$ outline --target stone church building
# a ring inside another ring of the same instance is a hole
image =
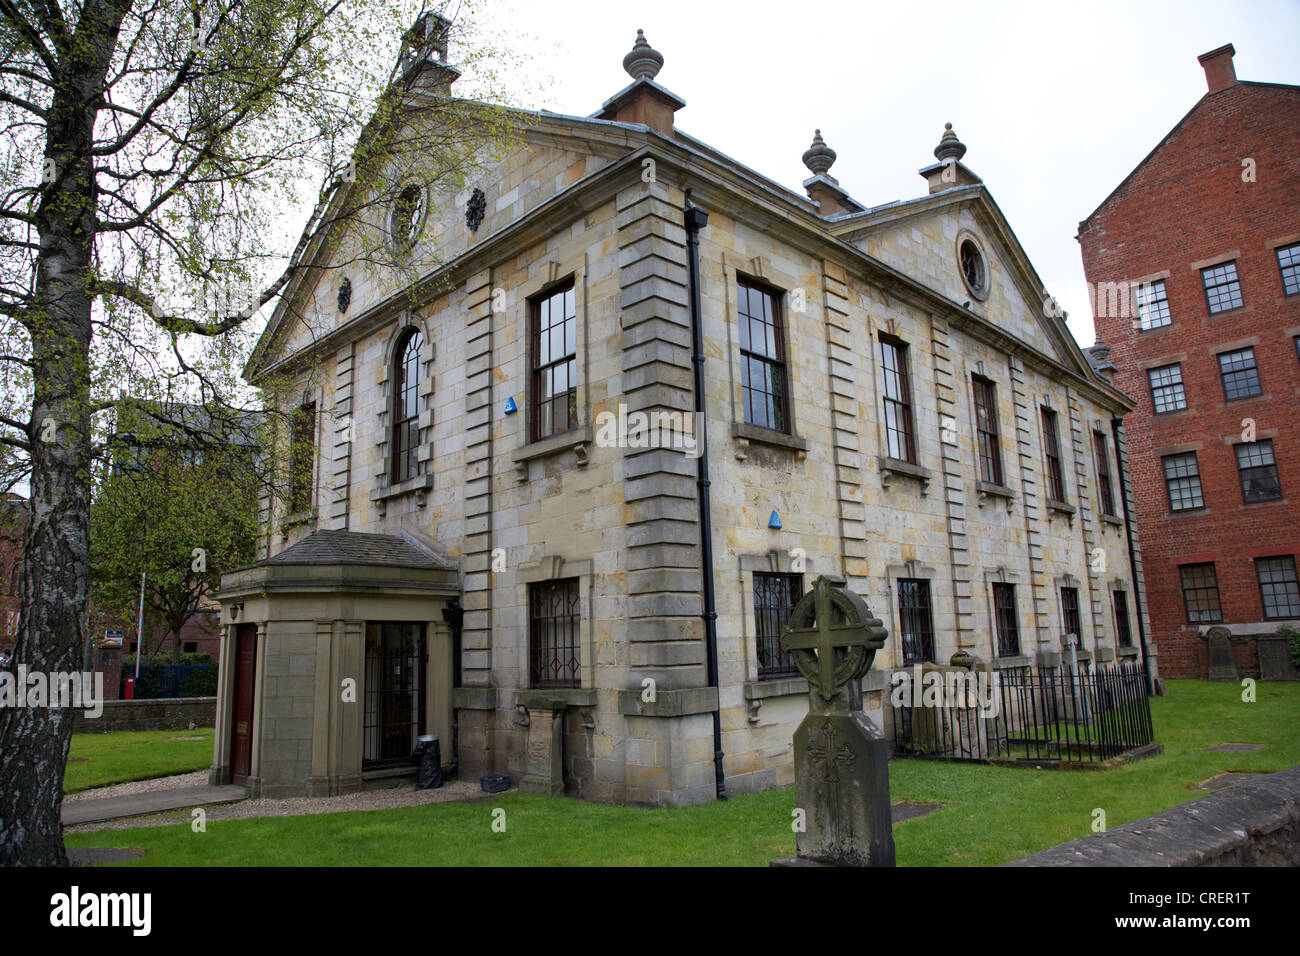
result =
[[[818,133],[803,157],[811,175],[796,192],[729,158],[676,126],[684,101],[657,81],[663,58],[639,35],[623,64],[632,80],[591,115],[518,114],[518,147],[456,197],[422,196],[401,224],[415,245],[437,236],[448,248],[435,275],[405,291],[390,277],[319,268],[287,290],[245,372],[251,382],[294,376],[311,449],[303,501],[269,501],[265,558],[223,580],[223,647],[213,777],[267,796],[342,793],[407,773],[416,735],[438,733],[444,761],[466,778],[502,771],[526,789],[634,804],[685,804],[713,800],[718,745],[728,794],[793,782],[792,732],[807,709],[807,685],[778,643],[784,617],[818,574],[843,576],[890,632],[862,689],[867,714],[884,724],[888,671],[963,653],[998,667],[1056,666],[1072,650],[1084,666],[1143,656],[1140,557],[1132,552],[1121,419],[1134,403],[1109,383],[1103,356],[1082,353],[985,184],[963,161],[966,149],[949,125],[923,169],[919,198],[873,206],[852,197],[831,172],[835,155]],[[407,69],[433,76],[423,96],[448,96],[449,67],[437,20],[416,27]],[[696,416],[695,317],[700,327],[704,416]],[[658,428],[650,441],[637,422],[653,411]]]

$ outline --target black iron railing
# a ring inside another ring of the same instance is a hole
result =
[[[1028,668],[988,672],[966,671],[953,668],[935,669],[929,678],[913,669],[890,695],[894,750],[898,756],[977,761],[1000,759],[1078,763],[1097,763],[1129,753],[1154,742],[1146,680],[1139,664],[1125,664],[1081,671],[1058,668],[1033,671]]]

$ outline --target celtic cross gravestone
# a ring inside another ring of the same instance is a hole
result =
[[[796,664],[809,685],[809,711],[794,735],[796,791],[802,827],[796,830],[797,859],[778,863],[877,866],[895,866],[888,781],[888,751],[882,731],[862,712],[861,682],[888,634],[860,596],[847,589],[843,579],[820,575],[809,592],[796,604],[781,638],[782,647],[794,656]]]

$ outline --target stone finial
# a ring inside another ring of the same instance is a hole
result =
[[[649,45],[644,36],[643,30],[637,29],[637,36],[633,49],[623,58],[623,67],[634,80],[644,79],[653,80],[662,67],[664,60],[663,56]]]
[[[837,158],[837,153],[825,144],[819,129],[817,128],[811,147],[803,153],[802,160],[805,165],[816,176],[826,175]]]
[[[956,161],[961,160],[967,150],[966,146],[958,140],[951,123],[946,123],[944,133],[938,145],[934,150],[935,157],[941,162],[947,162],[950,158]]]

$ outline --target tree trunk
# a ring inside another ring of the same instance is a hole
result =
[[[88,292],[95,224],[95,189],[89,154],[94,117],[85,88],[57,92],[48,117],[46,156],[54,160],[57,180],[46,185],[36,216],[40,238],[33,309],[29,316],[33,356],[34,397],[31,428],[31,513],[24,536],[23,612],[15,650],[15,663],[45,674],[79,672],[88,589],[90,456],[89,349],[91,334],[91,300]],[[72,724],[72,710],[24,706],[0,709],[0,865],[67,865],[60,820],[64,774]]]

